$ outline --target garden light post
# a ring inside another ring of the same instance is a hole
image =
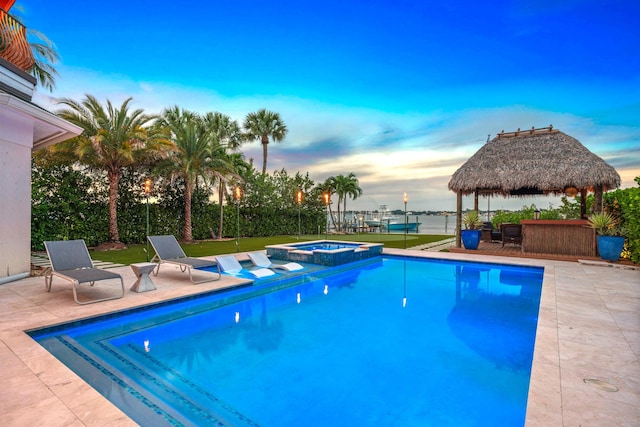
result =
[[[408,196],[406,192],[405,191],[403,201],[404,199],[404,217],[405,221],[404,234],[404,249],[408,248],[406,242],[407,238],[407,230],[408,226],[407,211]]]
[[[301,215],[300,210],[301,212],[302,195],[302,191],[300,189],[297,193],[298,214],[298,236],[297,240],[299,241],[300,240],[301,228]]]
[[[146,237],[147,235],[146,242],[146,260],[148,263],[150,259],[149,256],[149,242],[148,237],[150,233],[149,216],[149,200],[150,194],[152,190],[152,180],[148,177],[144,182],[143,188],[146,196]]]
[[[239,212],[240,200],[242,195],[241,190],[239,186],[235,188],[235,195],[237,211],[237,237],[236,242],[237,252],[241,251],[240,250],[239,244],[240,226],[240,220],[239,222],[240,217]]]
[[[325,240],[328,240],[329,217],[329,215],[330,195],[331,194],[327,192],[323,194],[324,201],[326,205],[327,209],[327,214],[325,232]]]

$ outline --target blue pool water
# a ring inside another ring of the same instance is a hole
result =
[[[542,280],[543,269],[478,263],[460,263],[385,256],[298,277],[200,297],[81,322],[29,332],[38,341],[141,425],[229,425],[242,426],[357,425],[520,426],[524,423]]]
[[[310,244],[291,244],[287,246],[293,247],[298,250],[314,251],[315,250],[334,250],[352,248],[356,248],[360,246],[359,244],[337,243],[314,243]]]

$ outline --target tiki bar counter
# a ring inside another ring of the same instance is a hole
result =
[[[594,229],[588,226],[588,220],[521,220],[523,237],[522,246],[522,252],[527,253],[548,254],[578,256],[593,257],[597,256],[596,241],[596,234]]]

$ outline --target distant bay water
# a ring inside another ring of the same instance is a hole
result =
[[[420,223],[418,230],[418,234],[450,235],[455,235],[455,215],[407,215],[409,223]],[[399,221],[402,221],[402,215],[394,217]],[[349,219],[352,217],[348,215],[347,218]],[[383,233],[386,233],[386,230],[382,230]],[[414,233],[412,230],[410,233]]]
[[[455,216],[451,215],[447,216],[433,215],[408,215],[408,221],[413,223],[417,222],[421,224],[418,229],[418,234],[446,234],[455,235]]]

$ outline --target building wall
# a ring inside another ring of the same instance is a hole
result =
[[[33,144],[33,120],[0,104],[0,282],[8,278],[28,274],[30,269],[30,250],[31,220],[30,216],[31,194],[31,148]]]
[[[31,248],[31,147],[33,143],[33,125],[31,120],[0,105],[0,280],[29,273]]]

